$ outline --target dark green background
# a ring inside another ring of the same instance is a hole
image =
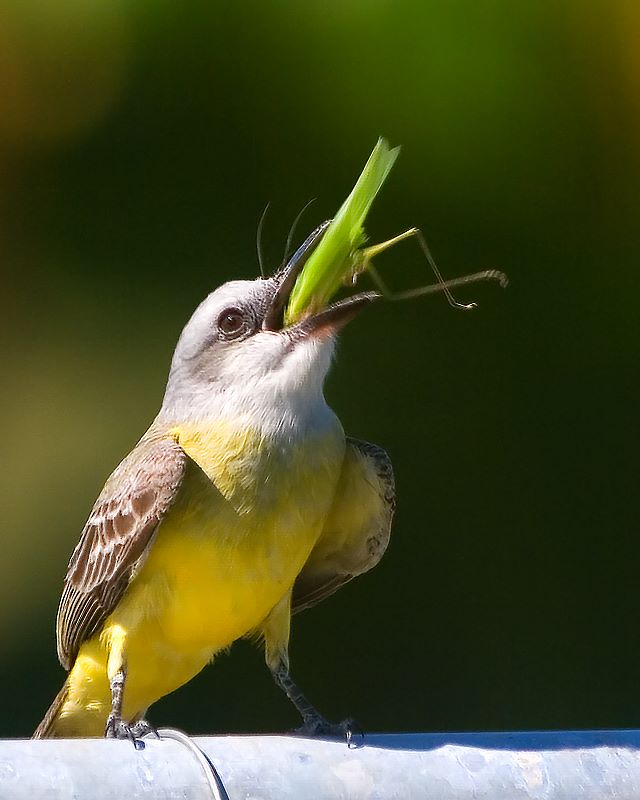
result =
[[[66,561],[103,480],[136,441],[158,409],[173,345],[190,312],[208,291],[229,278],[256,276],[255,226],[266,201],[272,201],[263,239],[269,265],[278,264],[291,219],[311,196],[319,199],[304,217],[299,237],[332,213],[346,194],[380,133],[404,150],[369,219],[370,237],[379,241],[415,224],[423,228],[445,276],[498,266],[512,278],[508,291],[485,285],[458,294],[480,302],[474,313],[452,311],[441,297],[372,309],[344,332],[326,393],[348,432],[384,445],[395,462],[399,508],[390,549],[380,567],[293,622],[292,671],[324,713],[335,720],[351,713],[367,731],[640,726],[637,471],[638,260],[638,178],[640,170],[640,9],[626,0],[345,2],[47,2],[11,1],[0,12],[0,238],[2,362],[1,385],[0,736],[29,735],[64,678],[55,656],[54,617]],[[241,643],[186,687],[153,707],[151,721],[203,732],[284,730],[298,722],[251,644]],[[391,285],[400,289],[432,280],[416,245],[406,242],[377,263]]]

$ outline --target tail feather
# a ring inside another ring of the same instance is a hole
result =
[[[68,683],[66,680],[63,686],[56,696],[41,722],[35,731],[32,738],[36,739],[51,738],[56,736],[56,723],[59,717],[60,712],[67,698],[68,692]]]

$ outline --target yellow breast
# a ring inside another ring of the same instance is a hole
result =
[[[102,640],[109,637],[111,631],[127,630],[129,661],[141,661],[149,673],[149,653],[160,659],[168,683],[179,685],[198,671],[213,654],[255,629],[291,587],[318,538],[333,498],[345,447],[341,430],[304,439],[294,445],[275,446],[251,430],[225,432],[218,427],[208,431],[180,428],[174,434],[192,460],[175,503],[162,524],[144,565],[109,619]],[[156,692],[158,676],[152,678]]]
[[[344,454],[344,436],[337,420],[334,426],[312,435],[299,436],[295,442],[266,440],[259,431],[246,427],[217,424],[207,429],[183,426],[171,432],[191,459],[175,502],[159,528],[146,560],[100,632],[84,643],[68,680],[67,697],[55,725],[57,736],[101,735],[111,706],[106,662],[120,653],[126,658],[127,674],[123,712],[126,719],[136,718],[151,704],[195,676],[216,652],[256,629],[292,585],[319,536],[332,502]]]

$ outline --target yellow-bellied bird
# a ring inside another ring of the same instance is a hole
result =
[[[273,278],[226,283],[203,300],[183,330],[174,353],[162,408],[148,431],[107,480],[70,559],[57,618],[58,655],[69,676],[34,735],[38,737],[133,736],[150,729],[144,719],[148,706],[194,677],[215,655],[241,637],[258,635],[264,639],[266,661],[273,676],[303,716],[303,730],[310,734],[336,731],[307,700],[289,676],[288,645],[291,613],[312,606],[379,562],[388,542],[394,504],[392,467],[383,449],[346,437],[338,419],[325,402],[322,386],[332,358],[336,331],[377,295],[358,294],[285,328],[282,314],[296,277],[326,228],[321,225]]]

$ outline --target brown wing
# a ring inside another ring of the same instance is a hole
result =
[[[99,628],[120,599],[134,573],[141,566],[157,527],[173,501],[182,480],[186,459],[185,451],[172,439],[148,433],[108,479],[91,513],[69,563],[57,617],[57,643],[59,660],[66,669],[71,669],[80,645]]]
[[[348,437],[342,470],[334,503],[320,538],[295,583],[292,598],[292,609],[294,613],[313,606],[336,591],[354,577],[367,571],[378,563],[387,548],[395,505],[395,489],[392,465],[386,452],[377,446]]]

